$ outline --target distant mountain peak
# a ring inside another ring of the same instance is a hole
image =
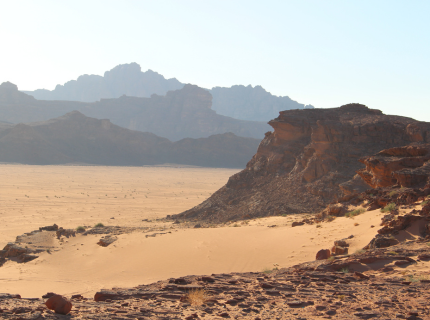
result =
[[[18,91],[18,86],[8,81],[4,82],[0,85],[1,88],[12,90],[15,91]]]
[[[63,85],[57,85],[55,90],[38,90],[31,92],[25,92],[40,100],[60,100],[90,102],[95,102],[104,99],[115,99],[123,96],[132,97],[142,97],[146,98],[160,96],[169,96],[171,92],[186,87],[182,94],[197,90],[193,85],[186,85],[175,78],[167,79],[162,75],[150,69],[144,72],[138,63],[134,62],[118,65],[102,75],[81,75],[75,80],[68,81]],[[217,87],[207,90],[213,97],[209,107],[219,114],[242,120],[259,121],[265,122],[277,117],[280,111],[295,109],[314,108],[310,105],[305,105],[291,99],[287,96],[277,96],[272,94],[259,85],[250,85],[234,85],[230,87]],[[201,92],[202,97],[206,94]]]

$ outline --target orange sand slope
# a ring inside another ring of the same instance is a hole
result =
[[[2,172],[7,172],[9,180],[3,180],[1,194],[3,204],[0,220],[2,240],[14,240],[15,236],[35,229],[39,226],[55,223],[68,228],[101,222],[106,225],[145,226],[151,225],[165,231],[154,237],[146,237],[149,233],[137,232],[119,235],[118,240],[108,247],[101,247],[96,244],[101,236],[90,235],[86,236],[78,235],[65,241],[61,250],[50,253],[42,253],[38,259],[22,264],[9,261],[0,270],[0,286],[3,292],[19,293],[25,297],[39,297],[46,292],[51,291],[67,295],[80,293],[89,297],[102,288],[135,286],[164,279],[192,274],[206,274],[227,272],[258,271],[276,266],[285,267],[314,259],[317,249],[330,248],[334,241],[354,234],[350,252],[361,248],[370,241],[376,230],[370,226],[380,224],[381,215],[379,211],[367,212],[353,219],[339,218],[330,223],[324,223],[318,228],[315,224],[291,228],[291,222],[303,218],[299,216],[276,217],[252,220],[247,223],[232,224],[217,228],[185,229],[171,223],[143,222],[143,218],[151,219],[180,211],[195,205],[225,183],[234,170],[189,168],[146,168],[1,166]]]

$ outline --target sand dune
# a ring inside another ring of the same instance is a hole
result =
[[[80,235],[67,239],[58,251],[42,253],[38,259],[22,264],[9,261],[0,270],[0,286],[4,292],[16,292],[26,297],[38,297],[51,290],[66,295],[80,293],[89,297],[102,288],[135,286],[164,279],[192,274],[205,274],[226,272],[257,271],[276,266],[286,267],[314,259],[317,248],[330,248],[334,240],[354,235],[350,251],[362,248],[374,236],[375,230],[369,226],[380,224],[381,212],[368,212],[352,219],[342,218],[320,225],[307,225],[291,228],[291,222],[303,218],[302,214],[252,220],[246,223],[235,223],[215,228],[184,228],[180,225],[152,220],[148,222],[142,219],[155,219],[193,206],[225,183],[234,170],[189,168],[153,168],[38,166],[23,166],[1,165],[0,170],[5,178],[2,184],[1,239],[3,243],[15,240],[15,236],[52,223],[68,228],[74,228],[79,225],[93,225],[99,221],[107,225],[136,226],[150,226],[152,231],[118,235],[118,240],[107,248],[97,245],[100,235]],[[155,233],[162,233],[153,237],[146,237]]]

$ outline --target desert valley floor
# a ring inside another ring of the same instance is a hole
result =
[[[291,228],[291,222],[302,218],[307,214],[258,219],[208,228],[195,228],[158,220],[169,214],[178,213],[201,202],[227,182],[228,178],[238,170],[176,167],[121,167],[0,165],[1,182],[0,187],[0,238],[1,246],[14,241],[17,236],[54,223],[64,228],[91,227],[100,222],[107,226],[116,226],[136,228],[132,231],[118,235],[118,240],[107,248],[97,245],[101,235],[78,235],[59,242],[55,238],[52,251],[41,253],[39,258],[21,265],[10,260],[0,268],[0,286],[3,292],[18,292],[24,297],[38,297],[50,291],[68,295],[79,293],[89,297],[102,288],[129,287],[180,276],[230,272],[261,271],[275,267],[286,267],[314,259],[316,250],[321,247],[330,247],[333,241],[354,234],[350,250],[360,249],[372,239],[375,230],[369,226],[380,224],[381,212],[369,212],[352,219],[340,218],[319,228],[314,225],[305,225],[298,228]]]

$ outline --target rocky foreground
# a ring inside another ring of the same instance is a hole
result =
[[[55,294],[49,293],[42,298],[25,299],[13,294],[0,294],[0,319],[7,319],[100,319],[214,319],[321,319],[430,319],[430,307],[428,303],[430,296],[430,279],[428,269],[430,257],[430,238],[405,242],[388,248],[379,248],[307,263],[284,269],[250,273],[215,274],[208,276],[189,276],[161,281],[148,285],[142,285],[132,288],[121,288],[103,289],[96,293],[92,300],[76,294],[64,302],[70,301],[73,306],[68,315],[62,315],[48,309],[44,303]]]

